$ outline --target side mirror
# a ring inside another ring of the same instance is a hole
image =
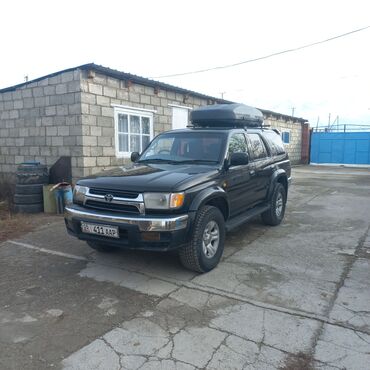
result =
[[[232,166],[245,165],[249,163],[249,158],[247,153],[232,153],[230,159],[230,166]]]
[[[139,159],[140,155],[138,152],[132,152],[131,155],[131,161],[134,162],[135,162]]]

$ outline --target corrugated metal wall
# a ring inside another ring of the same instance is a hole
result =
[[[311,138],[311,163],[324,163],[347,164],[370,164],[370,132],[344,132],[340,133],[324,132],[313,132]]]

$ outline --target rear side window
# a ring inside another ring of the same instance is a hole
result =
[[[274,157],[274,155],[285,154],[285,148],[282,140],[279,134],[275,132],[271,131],[265,131],[263,134],[267,141],[271,151],[271,153]]]
[[[261,138],[258,134],[247,134],[248,139],[249,143],[249,151],[250,159],[253,160],[262,159],[267,157],[267,151],[263,142]]]

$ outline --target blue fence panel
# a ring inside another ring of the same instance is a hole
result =
[[[370,164],[370,132],[348,132],[344,133],[320,132],[313,132],[311,138],[311,163],[325,163],[348,164]]]

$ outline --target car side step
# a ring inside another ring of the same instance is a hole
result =
[[[266,211],[270,208],[270,205],[266,204],[262,204],[251,209],[227,221],[225,227],[226,227],[226,231],[229,231],[235,228],[248,221],[252,218]]]

